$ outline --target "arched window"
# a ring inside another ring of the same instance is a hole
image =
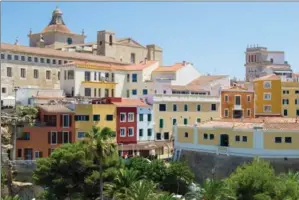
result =
[[[274,62],[273,58],[271,58],[270,61],[272,64]]]
[[[113,40],[112,35],[110,35],[109,38],[109,45],[112,46]]]

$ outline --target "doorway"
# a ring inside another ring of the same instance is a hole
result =
[[[229,146],[229,136],[226,134],[221,134],[220,137],[220,146],[227,147]]]

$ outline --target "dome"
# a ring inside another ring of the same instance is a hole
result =
[[[62,15],[62,12],[58,7],[53,11],[52,15]]]
[[[42,32],[42,33],[49,32],[57,32],[72,33],[65,24],[62,17],[62,11],[58,8],[57,8],[53,11],[52,16],[52,18],[50,22],[47,27],[46,26]]]

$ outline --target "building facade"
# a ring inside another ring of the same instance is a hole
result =
[[[24,126],[22,133],[21,131],[17,137],[16,146],[16,158],[22,160],[34,160],[41,157],[48,157],[54,149],[59,147],[60,145],[68,143],[73,143],[75,140],[74,111],[69,108],[61,105],[44,105],[39,107],[39,118],[37,122],[32,126]]]
[[[155,139],[155,133],[153,128],[154,118],[153,108],[150,106],[138,106],[137,109],[137,114],[138,118],[137,127],[138,132],[137,135],[137,142],[145,142],[154,141]]]
[[[295,118],[299,117],[299,83],[297,82],[282,82],[281,84],[282,86],[281,91],[282,99],[281,104],[282,102],[281,110],[282,108],[281,112],[282,116],[287,117]]]

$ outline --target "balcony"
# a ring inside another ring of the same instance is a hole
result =
[[[233,109],[236,110],[242,110],[242,106],[240,105],[235,104]]]

